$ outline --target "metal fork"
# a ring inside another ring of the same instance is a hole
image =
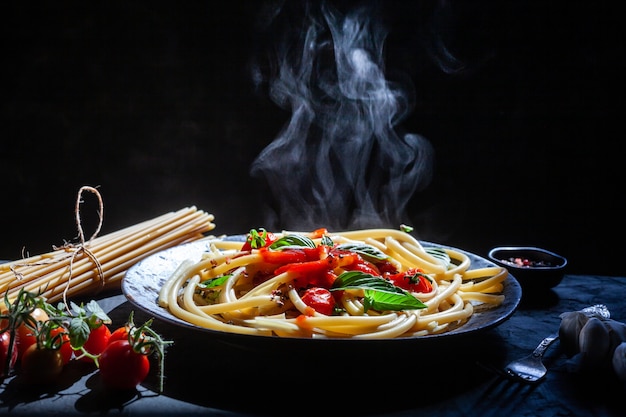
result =
[[[547,370],[542,360],[543,355],[550,345],[559,338],[558,332],[543,339],[531,354],[527,356],[509,363],[504,369],[507,375],[517,380],[521,380],[530,383],[538,383],[545,377]],[[597,317],[603,319],[610,319],[610,313],[607,307],[601,304],[598,304],[579,310],[590,317]]]
[[[543,355],[547,349],[554,341],[558,339],[558,333],[555,333],[543,339],[533,352],[527,356],[513,361],[507,365],[504,369],[508,376],[531,383],[537,383],[545,377],[547,370],[542,360]]]

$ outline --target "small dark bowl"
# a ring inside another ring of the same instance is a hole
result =
[[[531,290],[547,290],[556,286],[562,281],[567,263],[567,259],[555,253],[541,248],[533,247],[525,247],[509,246],[507,247],[496,247],[490,250],[488,254],[489,259],[498,265],[506,268],[513,277],[517,279],[520,284],[524,289]]]

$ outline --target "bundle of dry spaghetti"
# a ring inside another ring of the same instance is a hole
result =
[[[204,238],[206,232],[214,229],[214,216],[198,209],[194,206],[183,208],[96,238],[102,222],[102,199],[93,187],[81,187],[76,204],[76,216],[80,240],[79,244],[66,244],[48,253],[29,257],[0,265],[0,291],[7,294],[10,301],[13,301],[21,289],[39,294],[49,302],[56,302],[72,296],[94,294],[102,290],[117,288],[121,287],[121,281],[129,267],[148,256],[170,247]],[[83,190],[96,193],[100,202],[100,225],[90,240],[85,241],[80,223],[79,207]]]

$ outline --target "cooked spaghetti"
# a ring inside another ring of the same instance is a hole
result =
[[[399,230],[375,229],[330,233],[325,228],[309,233],[291,232],[271,233],[261,229],[249,232],[245,243],[216,238],[199,262],[189,260],[182,262],[160,289],[158,303],[177,317],[194,325],[214,330],[244,334],[286,337],[315,338],[383,338],[416,337],[449,331],[465,324],[478,309],[496,307],[504,301],[503,289],[508,270],[495,266],[471,269],[471,260],[465,253],[450,248],[425,246],[409,234]]]

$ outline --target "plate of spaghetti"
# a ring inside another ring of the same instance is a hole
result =
[[[129,301],[147,313],[170,324],[215,334],[228,334],[277,339],[418,340],[463,334],[494,327],[510,317],[521,300],[521,286],[505,269],[483,258],[459,249],[418,240],[405,231],[389,229],[367,229],[332,233],[323,228],[307,233],[283,231],[275,234],[259,228],[245,235],[210,237],[164,250],[141,261],[129,269],[122,282],[122,291]]]
[[[170,324],[219,336],[283,340],[424,340],[472,333],[497,326],[513,314],[521,298],[521,286],[505,269],[484,258],[456,248],[417,240],[408,231],[389,229],[367,229],[339,232],[320,229],[310,232],[269,232],[263,229],[254,229],[245,235],[210,237],[164,250],[141,261],[129,269],[122,282],[122,290],[127,299],[146,313]]]

